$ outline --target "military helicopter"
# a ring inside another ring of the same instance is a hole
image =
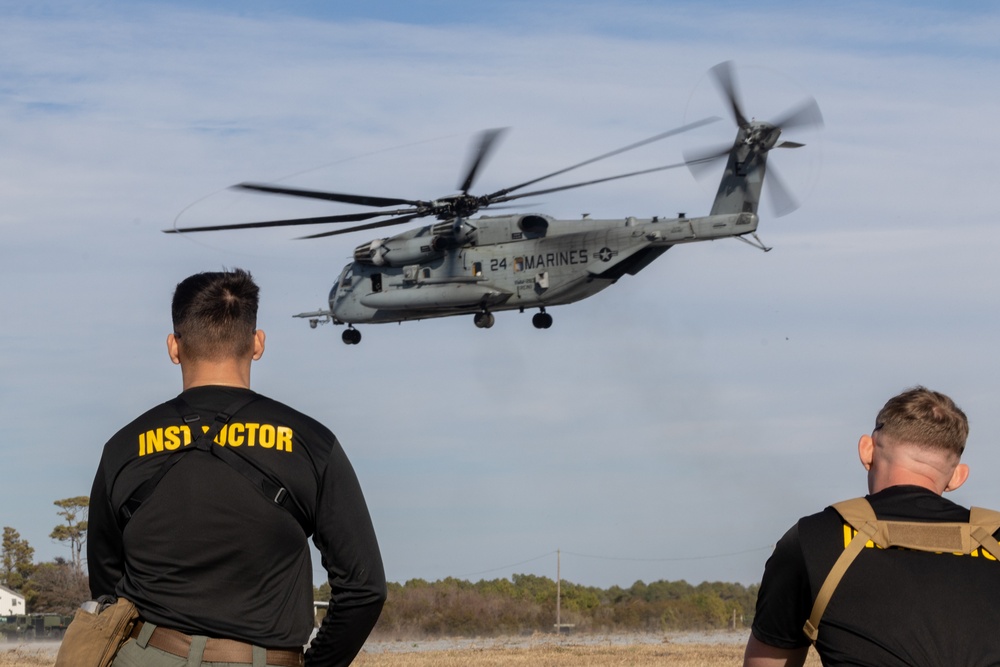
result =
[[[309,320],[312,327],[328,322],[346,326],[341,339],[350,346],[362,340],[356,325],[395,322],[469,314],[477,328],[492,328],[496,311],[537,309],[532,318],[533,327],[547,330],[554,321],[547,308],[576,302],[602,291],[626,274],[635,275],[674,245],[735,237],[768,252],[757,236],[758,209],[769,151],[775,148],[798,148],[804,144],[778,140],[783,130],[822,125],[822,114],[811,97],[770,122],[748,120],[742,109],[732,62],[724,62],[710,69],[738,128],[734,143],[685,156],[684,162],[574,184],[523,192],[524,188],[599,160],[687,131],[718,119],[698,121],[546,175],[480,197],[469,193],[477,176],[504,129],[482,132],[457,193],[428,201],[308,190],[267,184],[243,183],[232,187],[253,192],[332,201],[376,209],[357,213],[235,224],[176,228],[163,231],[171,233],[375,221],[302,237],[312,239],[403,224],[424,217],[436,218],[434,223],[359,245],[328,295],[329,308],[295,315]],[[545,214],[527,213],[471,217],[481,210],[509,201],[684,166],[694,170],[729,156],[710,214],[702,217],[557,220]],[[772,170],[768,186],[779,216],[795,208],[794,201]]]

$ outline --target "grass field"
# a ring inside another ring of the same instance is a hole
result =
[[[743,657],[743,646],[727,645],[668,644],[664,645],[591,646],[567,644],[567,645],[520,648],[464,649],[443,651],[412,653],[368,653],[360,655],[353,664],[359,667],[540,667],[651,667],[665,665],[676,667],[698,667],[741,666]],[[805,664],[809,667],[820,667],[818,656],[812,652]]]
[[[742,664],[743,645],[736,643],[702,644],[664,642],[660,644],[596,645],[563,640],[558,642],[545,641],[533,646],[509,646],[497,645],[440,650],[408,649],[404,647],[381,650],[366,650],[352,663],[358,667],[526,667],[652,667],[660,665],[670,665],[676,667],[703,667],[738,666]],[[34,647],[30,643],[6,648],[0,644],[0,667],[54,667],[54,650]],[[815,652],[810,651],[806,667],[820,667],[820,662]]]

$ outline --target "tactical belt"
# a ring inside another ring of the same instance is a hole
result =
[[[228,423],[236,413],[258,398],[257,394],[252,393],[238,399],[216,416],[211,426],[189,445],[170,454],[155,474],[138,488],[119,510],[122,530],[144,501],[148,498],[165,475],[180,459],[180,454],[197,449],[213,454],[245,477],[262,494],[272,502],[288,511],[308,535],[312,533],[304,514],[281,483],[271,478],[247,459],[228,447],[215,445],[214,440],[224,425]],[[184,422],[193,430],[201,417],[179,396],[171,401],[182,417]]]
[[[253,646],[249,643],[228,639],[208,638],[201,659],[202,663],[226,663],[253,664]],[[175,630],[156,626],[145,645],[184,658],[189,658],[193,637]],[[302,650],[286,650],[266,649],[266,664],[278,667],[301,667],[305,664]],[[141,621],[135,625],[130,635],[132,639],[137,639],[145,623]]]
[[[992,535],[1000,529],[1000,512],[975,507],[971,508],[969,523],[891,521],[878,519],[867,499],[862,497],[837,503],[832,506],[850,526],[857,531],[852,540],[841,554],[821,586],[810,615],[803,628],[804,632],[813,643],[817,641],[820,621],[837,586],[850,566],[869,541],[879,548],[899,547],[926,552],[963,554],[968,555],[980,547],[1000,561],[1000,543]]]

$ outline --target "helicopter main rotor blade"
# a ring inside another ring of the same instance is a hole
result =
[[[608,177],[572,184],[501,197],[495,200],[499,202],[510,201],[526,197],[547,194],[565,190],[577,188],[600,183],[671,169],[687,166],[687,162],[684,162],[636,171],[624,174]]]
[[[733,61],[726,61],[711,68],[710,70],[715,78],[717,84],[720,88],[729,105],[735,121],[741,127],[745,127],[749,124],[743,112],[735,74]]]
[[[466,195],[474,182],[478,171],[488,158],[492,151],[497,140],[506,132],[508,128],[497,128],[483,131],[480,135],[480,140],[479,145],[466,172],[466,176],[459,186],[459,190]]]
[[[702,178],[710,172],[718,160],[725,158],[730,153],[733,148],[733,144],[729,143],[712,148],[697,150],[684,151],[685,163],[697,180]]]
[[[511,199],[504,197],[512,192],[547,179],[593,163],[660,140],[718,121],[718,117],[713,116],[696,121],[615,150],[548,174],[496,192],[486,196],[488,201],[507,201]],[[579,187],[578,185],[568,187]],[[543,192],[550,192],[550,189]]]
[[[299,239],[313,239],[349,233],[362,230],[373,229],[406,223],[413,219],[426,216],[428,213],[420,212],[401,216],[385,220],[344,229],[340,229],[299,237]]]
[[[276,186],[267,184],[247,183],[241,183],[231,187],[235,189],[243,189],[273,194],[277,194],[354,204],[365,206],[377,207],[396,206],[400,205],[421,206],[423,202],[404,199],[345,194]]]
[[[162,230],[165,233],[181,233],[261,228],[348,222],[353,222],[390,215],[412,214],[416,217],[429,214],[431,212],[414,212],[408,208],[403,210],[370,212],[293,219],[275,220],[257,222],[189,227],[184,227]]]

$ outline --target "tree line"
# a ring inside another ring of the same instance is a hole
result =
[[[558,596],[559,622],[576,632],[649,632],[715,629],[746,626],[752,619],[758,586],[709,581],[694,586],[685,581],[656,581],[649,584],[639,581],[627,588],[616,586],[604,589],[527,574],[516,574],[511,577],[473,582],[452,578],[431,582],[416,578],[401,584],[390,582],[387,603],[373,633],[386,639],[434,636],[491,636],[554,631]],[[79,604],[90,597],[87,575],[83,565],[83,551],[87,536],[89,497],[81,496],[54,501],[62,520],[49,535],[70,549],[69,559],[57,557],[52,562],[34,563],[34,550],[13,527],[4,526],[0,566],[0,584],[25,596],[27,613],[72,614]],[[329,584],[313,589],[317,601],[329,601]]]
[[[390,583],[388,599],[373,634],[386,639],[445,636],[496,636],[555,631],[557,582],[549,578],[516,573],[511,579],[497,579],[474,582],[450,578],[432,582],[416,578],[403,584]],[[741,628],[752,621],[758,586],[721,582],[706,582],[696,585],[683,581],[660,581],[649,583],[638,581],[628,588],[616,586],[607,589],[585,586],[565,581],[559,582],[559,620],[566,631],[599,633],[612,632],[652,632]],[[329,599],[329,588],[325,585],[316,590],[316,599]]]

